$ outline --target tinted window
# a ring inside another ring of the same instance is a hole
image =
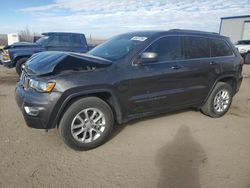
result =
[[[214,57],[225,56],[229,56],[233,55],[233,53],[231,49],[227,44],[225,41],[218,39],[211,39],[211,56]]]
[[[210,57],[210,54],[209,41],[207,38],[201,37],[185,36],[187,37],[183,37],[184,41],[184,53],[185,59],[203,58]]]
[[[50,38],[49,46],[71,46],[70,40],[70,36],[68,35],[69,36],[63,35],[55,35]]]
[[[180,37],[174,36],[168,36],[170,37],[165,37],[160,39],[155,42],[150,46],[148,48],[146,51],[147,52],[153,52],[158,54],[158,61],[165,61],[176,60],[181,59],[181,44]]]
[[[83,36],[79,35],[72,35],[71,38],[71,42],[72,46],[77,47],[82,47],[86,44],[85,39]]]

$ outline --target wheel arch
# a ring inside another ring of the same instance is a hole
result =
[[[12,65],[16,66],[17,61],[23,58],[27,58],[27,59],[31,56],[16,56],[13,61],[15,63]]]
[[[58,126],[62,116],[71,104],[80,99],[86,97],[97,97],[101,99],[107,103],[111,108],[114,114],[114,119],[116,123],[121,124],[122,122],[122,113],[120,104],[117,98],[113,92],[109,90],[95,90],[97,91],[80,92],[71,94],[68,96],[66,98],[61,104],[55,119],[53,123],[52,124],[52,128],[54,128]]]
[[[227,83],[232,86],[233,92],[233,96],[236,92],[237,86],[237,77],[236,79],[235,75],[224,75],[220,77],[214,82],[214,83],[207,96],[203,102],[202,105],[205,104],[213,90],[218,82],[222,82]]]

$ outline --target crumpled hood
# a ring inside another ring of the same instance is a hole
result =
[[[8,45],[3,48],[5,49],[9,49],[19,47],[34,47],[39,45],[35,43],[25,42],[17,42],[15,43],[11,44],[13,45]]]
[[[32,75],[36,75],[39,76],[52,73],[56,74],[63,71],[70,70],[88,70],[93,68],[97,68],[104,67],[111,65],[112,62],[108,60],[94,56],[93,56],[86,54],[80,54],[68,52],[63,52],[52,51],[48,52],[42,52],[32,55],[25,64],[25,70],[28,74]]]

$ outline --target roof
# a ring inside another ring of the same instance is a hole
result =
[[[212,32],[203,31],[195,30],[191,30],[177,29],[172,29],[167,32],[170,32],[180,33],[187,34],[205,34],[208,35],[206,34],[211,35],[220,35],[218,33]]]
[[[126,33],[123,34],[143,35],[147,37],[158,36],[168,34],[193,34],[208,35],[219,36],[219,34],[218,33],[202,31],[194,30],[175,29],[170,29],[172,30],[165,30],[167,31],[161,30],[155,30],[147,31],[149,30],[143,31],[138,31]]]
[[[54,35],[54,34],[59,35],[63,35],[72,34],[83,35],[85,35],[81,33],[77,33],[65,32],[45,32],[47,33],[42,33],[42,35]]]
[[[242,15],[240,16],[235,16],[225,17],[221,17],[221,19],[234,19],[241,18],[245,18],[249,17],[250,19],[250,15]]]

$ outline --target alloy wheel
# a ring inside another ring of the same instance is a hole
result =
[[[82,143],[90,143],[98,139],[103,133],[104,132],[106,123],[104,114],[98,109],[96,108],[88,108],[79,112],[74,118],[71,124],[71,133],[75,140]]]
[[[214,102],[214,110],[218,113],[222,113],[229,107],[230,101],[230,95],[228,91],[224,89],[222,90],[221,90],[215,95]]]

